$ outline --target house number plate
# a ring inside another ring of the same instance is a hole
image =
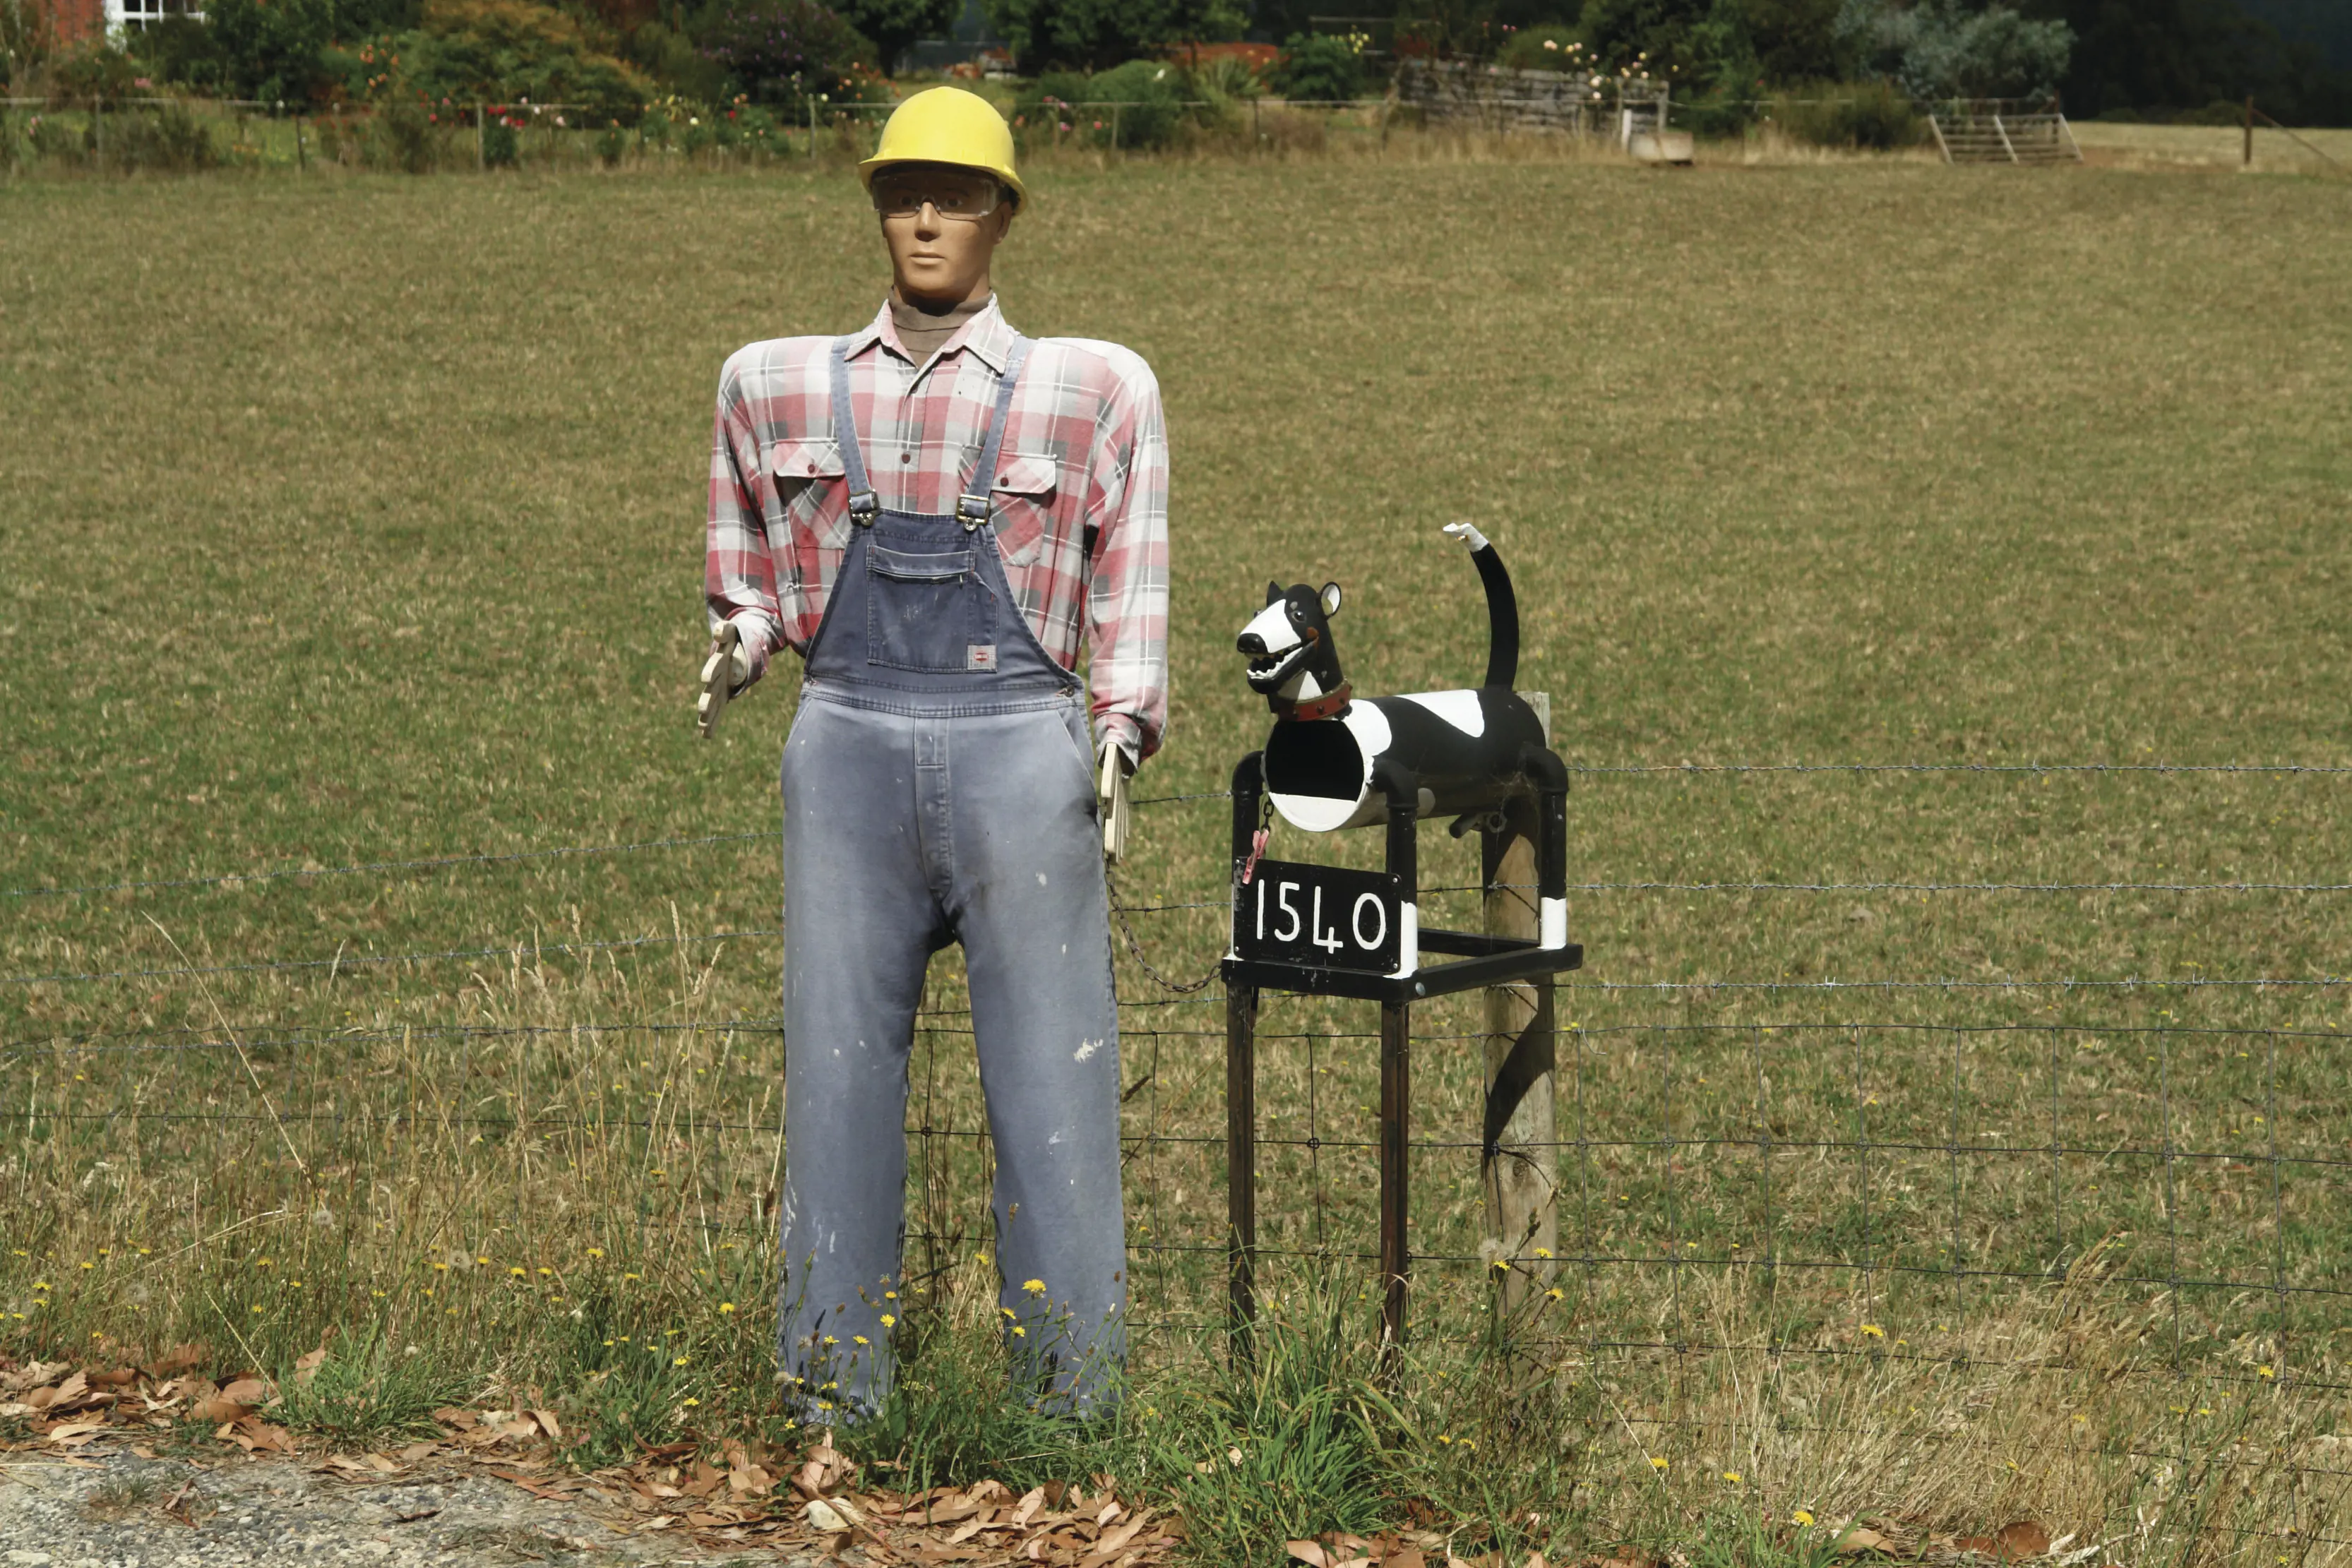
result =
[[[1394,974],[1399,967],[1402,924],[1399,881],[1387,873],[1270,861],[1259,861],[1248,883],[1235,885],[1233,950],[1240,960],[1382,975]]]

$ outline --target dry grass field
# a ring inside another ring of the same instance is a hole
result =
[[[1223,1014],[1217,989],[1177,997],[1121,954],[1139,1384],[1113,1433],[1057,1439],[982,1422],[915,1457],[961,1470],[1104,1462],[1221,1524],[1200,1552],[1279,1561],[1283,1533],[1423,1510],[1473,1550],[1675,1545],[1696,1562],[1811,1561],[1796,1518],[1867,1517],[1919,1542],[2031,1517],[2119,1563],[2340,1563],[2347,1267],[2347,811],[2352,279],[2337,180],[1949,169],[1907,161],[1653,172],[1588,160],[1062,162],[1015,232],[998,281],[1016,325],[1132,344],[1161,377],[1174,444],[1175,723],[1118,887],[1144,955],[1171,978],[1205,975],[1222,946],[1226,773],[1264,730],[1230,643],[1270,577],[1347,584],[1340,633],[1360,690],[1411,690],[1475,679],[1486,632],[1475,579],[1437,526],[1468,517],[1503,549],[1528,622],[1521,685],[1546,691],[1570,765],[1572,922],[1590,960],[1561,995],[1561,1251],[1531,1321],[1496,1325],[1479,1269],[1476,999],[1418,1012],[1415,1343],[1367,1469],[1302,1472],[1303,1438],[1202,1480],[1193,1464],[1262,1428],[1222,1367]],[[603,1454],[768,1424],[779,1109],[774,768],[794,696],[782,666],[709,747],[691,738],[705,445],[717,366],[742,340],[862,321],[886,278],[849,176],[830,162],[764,174],[15,183],[0,201],[0,1354],[204,1338],[278,1371],[335,1326],[346,1356],[413,1365],[417,1399],[532,1386]],[[1285,999],[1265,1019],[1263,1233],[1276,1260],[1275,1362],[1327,1384],[1364,1369],[1376,1070],[1369,1009]],[[950,954],[917,1045],[910,1260],[929,1293],[918,1366],[964,1367],[986,1348],[985,1143]],[[1475,860],[1433,826],[1423,854],[1436,919],[1475,920]],[[1377,837],[1276,838],[1276,854],[1366,862]]]

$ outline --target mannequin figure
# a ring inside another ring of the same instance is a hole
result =
[[[780,1335],[787,1398],[816,1424],[849,1424],[879,1411],[891,1387],[891,1334],[902,1313],[906,1099],[913,1021],[929,955],[960,942],[997,1167],[993,1200],[1003,1324],[1016,1376],[1057,1408],[1086,1413],[1109,1396],[1124,1354],[1127,1287],[1118,1140],[1118,1050],[1104,862],[1130,772],[1160,745],[1167,716],[1166,441],[1157,383],[1139,357],[1107,342],[1019,337],[998,310],[991,269],[1026,199],[1003,117],[975,94],[939,87],[902,102],[861,170],[892,266],[893,292],[870,324],[848,335],[757,341],[730,357],[720,379],[711,471],[706,589],[713,635],[700,710],[706,730],[783,646],[805,661],[802,697],[782,757],[787,1099]]]

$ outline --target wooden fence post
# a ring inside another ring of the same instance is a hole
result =
[[[2242,164],[2250,167],[2253,159],[2254,99],[2251,95],[2246,98],[2243,124]]]
[[[1487,989],[1484,1063],[1486,1095],[1519,1096],[1498,1130],[1488,1117],[1484,1131],[1490,1144],[1482,1157],[1483,1218],[1480,1254],[1496,1289],[1493,1301],[1505,1332],[1553,1281],[1558,1249],[1555,982],[1549,977]],[[1512,830],[1496,851],[1497,834],[1482,833],[1485,928],[1489,935],[1533,941],[1539,937],[1535,838],[1540,818],[1539,803],[1531,798],[1513,802],[1507,814]],[[1549,694],[1526,693],[1549,742]]]

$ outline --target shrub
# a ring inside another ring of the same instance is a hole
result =
[[[855,89],[856,68],[874,63],[875,47],[843,16],[814,0],[736,0],[702,28],[703,52],[725,71],[734,90],[796,118],[810,97],[840,99]]]
[[[1910,99],[1889,82],[1878,81],[1865,83],[1819,82],[1801,84],[1768,105],[1766,113],[1785,133],[1795,139],[1822,146],[1892,151],[1918,141],[1924,126]]]
[[[465,105],[476,101],[561,103],[583,106],[582,119],[635,120],[650,93],[650,85],[632,66],[593,49],[578,20],[563,13],[523,0],[429,0],[422,30],[401,40],[399,51],[378,63],[392,81],[429,101]]]
[[[518,162],[519,144],[515,120],[502,113],[486,116],[481,131],[480,156],[486,167],[512,167]]]
[[[1270,72],[1269,83],[1286,99],[1297,100],[1348,100],[1359,97],[1365,85],[1362,35],[1338,36],[1318,34],[1292,36]]]
[[[1497,53],[1496,63],[1506,68],[1570,72],[1585,67],[1587,57],[1584,45],[1573,29],[1556,25],[1517,29]]]
[[[1177,68],[1154,60],[1136,60],[1091,76],[1072,72],[1047,72],[1020,96],[1014,110],[1015,130],[1074,134],[1083,141],[1104,146],[1116,145],[1131,149],[1169,145],[1184,119],[1188,82]],[[1098,103],[1118,103],[1120,109],[1081,107]]]
[[[421,174],[432,170],[437,151],[435,123],[426,104],[412,96],[386,100],[371,119],[362,146],[363,160],[373,166]]]
[[[175,172],[193,172],[215,167],[222,160],[207,127],[184,104],[173,102],[109,117],[106,144],[107,162],[125,170],[142,169]]]

